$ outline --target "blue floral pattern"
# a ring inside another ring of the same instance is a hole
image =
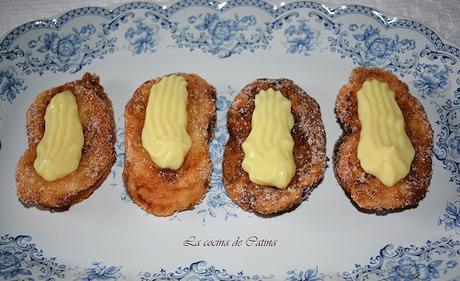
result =
[[[110,185],[116,187],[121,187],[122,191],[120,197],[121,201],[125,203],[131,203],[132,201],[126,192],[123,184],[119,183],[124,181],[123,180],[121,175],[123,170],[125,153],[125,133],[123,128],[117,128],[117,137],[115,146],[116,154],[116,161],[111,171],[111,181]],[[119,122],[124,122],[121,117]]]
[[[5,235],[0,238],[0,278],[7,280],[19,280],[23,281],[38,280],[43,280],[50,281],[59,279],[68,280],[72,275],[75,281],[93,281],[110,280],[114,281],[124,279],[124,276],[121,271],[121,266],[107,266],[99,262],[93,262],[90,267],[82,270],[77,266],[71,266],[58,263],[55,257],[49,258],[45,257],[42,250],[38,249],[34,243],[31,243],[32,237],[25,235],[21,235],[14,237],[9,235]]]
[[[27,255],[27,254],[21,251],[16,250],[14,246],[11,246],[0,249],[0,274],[4,279],[8,279],[17,277],[17,275],[30,275],[33,273],[29,270],[20,266],[24,261]]]
[[[437,107],[437,111],[439,115],[439,120],[435,122],[439,127],[439,131],[436,137],[435,144],[433,152],[437,159],[441,161],[445,169],[451,172],[452,175],[450,181],[454,182],[458,186],[460,186],[460,91],[456,92],[453,100],[447,100],[445,104],[439,106],[436,102],[432,104]]]
[[[456,201],[454,202],[448,202],[447,205],[445,209],[445,213],[439,218],[438,223],[440,225],[444,224],[445,230],[448,231],[454,230],[457,234],[460,234],[460,201]]]
[[[196,16],[190,16],[188,19],[188,25],[183,27],[178,27],[177,31],[171,35],[176,41],[176,46],[180,48],[184,47],[191,50],[200,49],[206,53],[216,55],[221,58],[225,58],[234,54],[238,54],[245,50],[254,51],[259,48],[267,48],[269,41],[272,37],[268,35],[262,27],[258,26],[255,16],[249,15],[241,17],[235,14],[233,18],[222,18],[216,13],[201,13]]]
[[[292,270],[287,272],[288,277],[284,280],[287,281],[323,281],[325,280],[325,276],[323,273],[319,273],[318,271],[318,267],[314,267],[306,270],[305,271],[301,270]]]
[[[44,34],[43,45],[36,50],[41,53],[46,53],[49,51],[56,56],[59,62],[65,64],[70,61],[74,62],[79,58],[80,54],[79,55],[82,42],[88,40],[89,35],[93,34],[95,31],[94,25],[88,25],[83,27],[80,32],[74,30],[74,33],[68,34],[62,37],[59,37],[58,33]],[[34,41],[30,41],[28,46],[33,46],[37,43]]]
[[[8,67],[10,68],[0,69],[0,100],[3,101],[7,100],[11,104],[21,92],[25,91],[27,87],[24,83],[23,79],[19,78],[14,68]]]
[[[20,235],[15,237],[7,235],[0,237],[0,277],[4,279],[25,280],[31,280],[28,278],[33,277],[37,280],[51,280],[65,278],[69,268],[65,265],[57,263],[54,258],[48,258],[44,256],[42,250],[36,248],[35,244],[29,242],[32,240],[30,236]]]
[[[25,74],[37,73],[42,74],[46,71],[59,72],[67,72],[74,73],[80,70],[83,66],[87,65],[95,58],[102,58],[106,53],[115,51],[115,46],[116,38],[109,39],[102,33],[97,31],[96,27],[90,23],[78,29],[74,27],[71,32],[61,35],[57,32],[45,33],[34,40],[30,40],[27,45],[30,51],[25,52],[24,60],[16,64]]]
[[[390,244],[381,249],[379,255],[370,259],[370,263],[366,266],[358,265],[351,271],[339,275],[345,280],[384,280],[405,281],[418,280],[429,281],[440,278],[457,269],[458,265],[457,259],[460,254],[460,242],[445,237],[437,241],[427,241],[425,245],[420,247],[413,246],[405,247],[400,246],[393,250],[394,246]],[[120,280],[125,279],[121,266],[108,266],[101,262],[94,262],[87,268],[81,269],[77,266],[58,264],[55,258],[45,258],[41,250],[37,249],[30,236],[21,235],[14,237],[6,235],[0,238],[0,277],[4,279],[27,280],[48,280],[67,279],[72,275],[75,281]],[[154,273],[141,271],[138,275],[140,281],[171,280],[272,280],[274,275],[249,275],[241,271],[236,274],[230,274],[224,269],[219,269],[205,261],[198,261],[184,267],[179,267],[173,271],[168,271],[164,269]],[[289,270],[286,274],[285,281],[323,281],[332,277],[319,272],[317,266],[306,270]]]
[[[455,158],[460,158],[460,135],[456,135],[449,139],[447,143],[449,148],[451,149],[451,156]]]
[[[460,252],[460,241],[456,241],[448,238],[442,238],[441,240],[433,242],[428,240],[425,246],[419,247],[413,246],[405,247],[399,246],[393,251],[394,247],[391,243],[380,250],[380,255],[370,259],[370,263],[366,266],[356,265],[352,271],[342,273],[341,277],[347,280],[378,280],[405,281],[418,280],[429,281],[434,279],[438,279],[442,276],[455,269],[457,270],[458,260],[458,256]]]
[[[432,98],[435,97],[440,97],[442,93],[448,89],[449,83],[449,74],[453,72],[450,67],[446,63],[443,68],[436,64],[420,64],[415,68],[414,75],[416,80],[412,81],[412,85],[417,89],[420,96],[424,99],[428,97]]]
[[[305,20],[298,20],[299,23],[291,25],[285,29],[284,34],[286,40],[284,43],[288,53],[295,54],[309,55],[313,49],[318,39],[319,35],[319,31],[309,26]]]
[[[20,57],[22,57],[24,56],[24,52],[17,44],[12,50],[4,52],[0,52],[0,61],[1,63],[4,59],[9,60],[14,60]]]
[[[428,264],[418,263],[413,259],[409,257],[404,257],[396,261],[391,261],[386,264],[388,275],[391,280],[402,280],[406,281],[415,280],[421,280],[428,281],[439,278],[440,274],[437,268],[442,264],[442,260],[436,260],[429,263]],[[449,268],[455,267],[457,263],[452,260],[447,263],[446,267]]]
[[[140,18],[133,21],[135,26],[131,27],[125,32],[124,36],[128,43],[128,48],[132,53],[134,55],[138,55],[144,53],[151,53],[155,51],[155,48],[158,43],[159,37],[158,39],[159,28],[157,25],[147,24],[145,23],[145,19]]]
[[[125,152],[125,132],[123,128],[117,128],[116,133],[117,131],[116,145],[115,143],[116,153],[116,164],[115,162],[116,167],[121,168],[122,168],[124,164]]]
[[[167,270],[163,269],[156,273],[144,272],[139,273],[140,281],[149,281],[172,280],[179,280],[202,281],[231,281],[250,280],[259,281],[266,280],[271,278],[271,276],[247,275],[242,271],[236,274],[237,275],[230,274],[224,269],[218,269],[214,266],[208,265],[206,261],[200,261],[192,263],[188,266],[184,267],[180,267],[173,271],[169,272]]]
[[[359,65],[367,67],[376,66],[387,68],[397,72],[402,76],[411,72],[416,65],[418,56],[414,51],[417,47],[414,39],[400,39],[397,33],[393,38],[381,33],[380,29],[371,25],[364,25],[350,24],[347,31],[343,31],[337,36],[332,36],[328,37],[330,44],[330,50],[333,52],[338,52],[342,58],[348,57],[352,58],[353,62]]]
[[[222,176],[222,165],[224,149],[228,139],[228,135],[226,125],[226,120],[227,112],[233,98],[237,91],[229,85],[224,95],[218,96],[216,101],[217,115],[217,120],[214,134],[214,138],[210,145],[210,156],[213,161],[213,173],[211,177],[210,189],[206,198],[206,205],[200,206],[197,213],[203,216],[203,224],[207,216],[216,217],[220,214],[224,215],[225,220],[238,217],[234,209],[237,207],[228,197],[223,185]]]
[[[122,266],[107,266],[100,262],[92,262],[92,266],[77,274],[75,281],[100,281],[109,280],[113,281],[125,279],[125,278],[121,271]]]
[[[223,214],[225,220],[232,218],[237,218],[238,216],[235,210],[237,206],[230,200],[224,188],[222,180],[222,164],[224,147],[228,139],[227,131],[225,126],[219,125],[215,128],[215,136],[210,145],[210,156],[213,161],[213,171],[210,183],[210,188],[205,198],[204,202],[197,207],[197,214],[202,215],[202,223],[204,224],[208,216],[215,218]]]

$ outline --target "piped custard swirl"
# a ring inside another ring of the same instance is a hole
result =
[[[152,85],[147,105],[144,126],[142,132],[142,145],[148,152],[152,160],[160,167],[175,170],[179,169],[182,165],[192,143],[190,137],[187,132],[187,82],[184,77],[176,75],[164,76],[158,83]]]
[[[268,90],[263,90],[258,93],[255,98],[255,107],[252,118],[252,128],[249,135],[242,145],[245,156],[241,166],[249,175],[251,181],[258,184],[272,186],[279,188],[285,188],[289,184],[295,173],[295,165],[293,155],[294,142],[290,132],[294,124],[294,120],[291,110],[291,102],[278,91],[269,88]]]
[[[385,186],[392,186],[409,174],[411,164],[415,155],[415,151],[413,146],[405,131],[404,117],[395,99],[395,94],[390,88],[388,84],[374,79],[363,82],[362,88],[357,92],[358,106],[358,114],[361,126],[360,140],[358,144],[357,156],[364,171],[377,177]]]
[[[54,96],[51,100],[46,109],[45,116],[45,132],[37,147],[37,156],[34,162],[34,167],[37,173],[44,179],[49,182],[62,178],[75,171],[78,167],[81,159],[82,149],[84,142],[83,130],[80,122],[78,108],[75,97],[71,91],[65,91]]]

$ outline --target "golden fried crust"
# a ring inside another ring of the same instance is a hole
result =
[[[141,135],[144,124],[146,109],[151,87],[156,83],[160,81],[162,77],[153,80],[147,81],[137,89],[125,108],[125,159],[123,176],[127,191],[134,202],[150,213],[160,216],[168,216],[177,211],[193,208],[203,197],[207,191],[212,170],[212,163],[209,158],[209,143],[212,137],[216,116],[216,89],[196,74],[176,73],[187,80],[187,90],[188,94],[187,111],[188,116],[187,131],[192,141],[192,145],[186,156],[183,165],[177,170],[163,169],[156,165],[142,145]]]
[[[227,123],[229,134],[229,140],[225,148],[223,163],[223,181],[230,198],[243,209],[247,211],[253,211],[260,214],[272,214],[289,210],[296,206],[309,195],[312,190],[323,178],[326,166],[326,140],[324,126],[321,119],[320,107],[316,101],[290,80],[286,79],[258,79],[242,89],[233,102],[228,112]],[[294,126],[291,132],[294,142],[293,154],[296,167],[296,173],[288,186],[284,189],[278,189],[274,187],[259,185],[250,181],[248,174],[242,168],[242,163],[244,156],[242,145],[250,133],[252,116],[255,106],[255,95],[269,88],[278,90],[291,101],[291,111],[294,117]]]
[[[409,93],[408,86],[394,75],[388,71],[376,68],[354,68],[347,84],[341,88],[337,97],[335,108],[336,115],[344,133],[336,143],[333,157],[334,169],[337,180],[349,197],[361,208],[379,213],[416,206],[425,195],[432,175],[432,162],[433,132],[423,107],[420,102]],[[415,156],[409,174],[393,186],[388,187],[381,183],[376,177],[366,173],[362,168],[357,157],[357,149],[361,129],[357,109],[358,104],[356,95],[364,82],[369,79],[376,79],[388,84],[395,93],[395,99],[401,110],[405,121],[406,132],[415,150]]]
[[[17,192],[19,198],[25,205],[39,205],[46,208],[66,208],[87,198],[96,188],[100,186],[107,176],[115,160],[115,126],[112,105],[99,82],[99,76],[85,73],[81,80],[74,81],[42,92],[29,107],[26,117],[26,123],[28,138],[28,147],[18,162],[16,174]],[[84,141],[80,163],[76,171],[60,179],[50,182],[45,181],[35,170],[33,165],[36,158],[36,147],[44,135],[45,127],[44,115],[51,99],[57,94],[70,89],[75,96],[78,107],[80,120],[83,129]]]

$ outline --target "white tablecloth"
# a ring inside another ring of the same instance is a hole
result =
[[[330,7],[337,7],[341,5],[353,3],[372,7],[382,12],[388,16],[396,16],[413,19],[432,27],[445,41],[455,44],[456,46],[460,46],[460,0],[397,0],[351,0],[347,1],[333,0],[327,0],[323,2]],[[46,0],[0,0],[0,37],[15,27],[26,22],[34,20],[54,17],[71,9],[88,6],[113,7],[126,2],[131,2],[126,0],[82,0],[78,1]]]

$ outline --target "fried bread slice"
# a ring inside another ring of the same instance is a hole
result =
[[[114,145],[116,136],[115,131],[115,124],[111,102],[99,82],[99,78],[96,74],[85,73],[81,79],[47,90],[38,95],[27,111],[26,118],[26,124],[28,139],[28,147],[18,162],[16,174],[17,194],[20,200],[27,205],[37,205],[47,208],[66,208],[83,200],[92,194],[94,190],[98,188],[109,174],[116,157]],[[84,141],[80,163],[76,171],[62,178],[49,182],[45,181],[34,169],[34,162],[37,156],[36,148],[45,133],[45,122],[44,118],[47,106],[54,96],[69,89],[75,96],[84,136]]]
[[[223,179],[224,185],[230,198],[243,209],[265,215],[278,213],[292,209],[309,196],[314,187],[322,180],[325,171],[327,158],[326,153],[326,139],[324,127],[321,118],[320,108],[317,102],[291,80],[287,79],[259,79],[244,87],[234,100],[228,112],[227,121],[229,140],[225,147],[223,163]],[[261,91],[270,88],[280,91],[283,95],[291,101],[291,111],[294,117],[294,126],[290,132],[294,141],[293,153],[296,169],[294,177],[286,188],[280,189],[269,186],[259,185],[250,181],[248,173],[242,169],[244,155],[242,144],[251,132],[251,124],[252,116],[255,106],[255,96]]]
[[[338,182],[353,202],[362,210],[379,213],[385,213],[391,211],[397,211],[405,208],[417,206],[420,200],[424,198],[429,185],[432,173],[432,160],[433,132],[422,104],[410,94],[408,86],[389,71],[376,68],[364,68],[360,67],[353,70],[347,84],[341,88],[338,94],[335,106],[335,113],[343,131],[342,135],[335,144],[333,159],[334,171]],[[375,79],[387,83],[394,92],[396,101],[402,112],[405,123],[405,130],[415,150],[415,155],[408,175],[393,186],[387,187],[376,177],[367,173],[363,170],[357,157],[357,148],[360,137],[361,126],[358,116],[358,110],[357,93],[367,79]]]
[[[160,81],[162,77],[147,81],[137,89],[125,108],[125,158],[123,174],[126,189],[132,200],[146,211],[158,216],[167,216],[179,211],[193,208],[204,196],[208,188],[212,170],[212,163],[209,157],[209,144],[212,138],[216,117],[216,92],[214,87],[210,85],[203,79],[195,74],[176,73],[176,75],[184,77],[187,82],[188,99],[187,104],[187,131],[192,141],[192,145],[181,167],[177,170],[165,169],[160,168],[151,158],[149,154],[142,144],[141,135],[144,124],[147,104],[152,86]]]

